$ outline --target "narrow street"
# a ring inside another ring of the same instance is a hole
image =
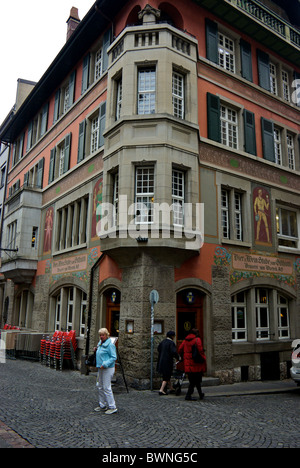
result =
[[[77,371],[65,370],[61,372],[32,361],[7,359],[0,367],[0,392],[1,396],[0,419],[0,438],[8,427],[34,448],[85,448],[114,449],[151,448],[155,449],[248,448],[300,448],[298,423],[300,419],[300,389],[291,381],[266,384],[245,384],[244,394],[235,394],[235,390],[242,386],[229,386],[230,390],[222,386],[204,388],[205,397],[203,401],[185,401],[184,392],[178,397],[171,395],[160,397],[157,391],[137,391],[130,388],[127,394],[125,386],[114,386],[114,392],[118,408],[118,413],[111,415],[95,413],[94,409],[97,405],[97,395],[95,375],[84,376]],[[7,442],[2,441],[3,447],[7,446]]]

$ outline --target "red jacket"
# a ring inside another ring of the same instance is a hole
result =
[[[184,371],[185,373],[198,372],[206,372],[206,357],[204,363],[197,363],[193,360],[192,355],[192,346],[196,343],[199,352],[205,357],[201,339],[193,334],[189,334],[185,339],[180,346],[178,351],[181,356],[183,355]]]

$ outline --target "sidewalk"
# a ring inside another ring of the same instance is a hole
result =
[[[259,381],[235,383],[230,385],[211,385],[209,379],[207,381],[204,377],[203,382],[203,391],[207,397],[211,396],[215,397],[226,396],[251,395],[256,394],[279,393],[294,391],[300,391],[300,387],[299,387],[290,379],[279,381]]]

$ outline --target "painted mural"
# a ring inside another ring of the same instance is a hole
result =
[[[256,187],[253,191],[253,207],[254,225],[255,243],[260,245],[271,246],[272,244],[272,228],[271,219],[270,196],[268,190],[262,187]]]
[[[53,230],[53,226],[54,212],[53,207],[49,207],[46,213],[44,228],[44,237],[43,252],[44,254],[51,253],[52,235]]]

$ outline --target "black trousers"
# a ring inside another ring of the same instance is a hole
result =
[[[186,397],[190,397],[193,394],[195,386],[197,388],[199,395],[200,398],[202,391],[201,387],[202,381],[203,372],[191,372],[193,373],[188,373],[189,386],[188,389],[186,396]]]

